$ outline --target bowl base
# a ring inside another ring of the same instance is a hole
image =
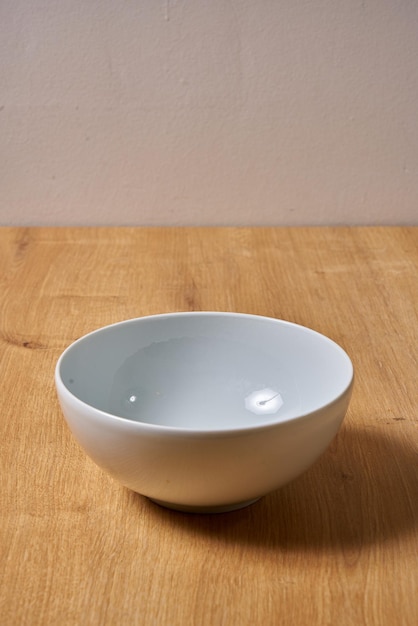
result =
[[[162,501],[152,498],[148,498],[153,502],[158,505],[166,508],[178,511],[199,514],[213,514],[231,512],[248,506],[258,501],[260,497],[246,501],[225,505],[203,506],[185,505]]]

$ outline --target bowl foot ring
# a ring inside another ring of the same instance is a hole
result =
[[[225,505],[203,506],[185,505],[162,501],[154,498],[148,498],[154,503],[162,507],[182,512],[201,514],[213,514],[231,512],[251,505],[261,499],[258,497],[256,498],[242,502]]]

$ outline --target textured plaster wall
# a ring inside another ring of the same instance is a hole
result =
[[[418,223],[418,3],[414,0],[118,0],[0,0],[0,224],[323,224]]]

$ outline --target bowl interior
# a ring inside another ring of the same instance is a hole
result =
[[[350,384],[352,377],[352,362],[339,346],[327,338],[304,327],[274,319],[239,314],[205,313],[182,313],[139,318],[104,328],[81,338],[66,350],[59,361],[57,373],[65,388],[80,400],[107,413],[136,421],[181,428],[209,430],[240,428],[288,419],[320,408],[340,396]]]

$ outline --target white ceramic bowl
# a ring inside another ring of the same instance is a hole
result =
[[[353,366],[347,354],[333,341],[314,331],[292,323],[254,315],[211,312],[190,312],[158,315],[130,320],[102,328],[79,339],[66,349],[57,362],[55,377],[57,391],[63,413],[75,438],[95,462],[125,486],[171,508],[201,512],[222,512],[242,507],[287,483],[309,467],[324,451],[338,430],[348,407],[353,380]]]

